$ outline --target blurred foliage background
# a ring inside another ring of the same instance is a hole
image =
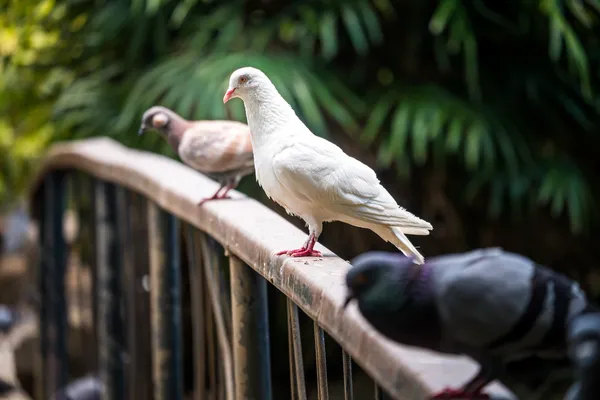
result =
[[[435,229],[429,238],[415,238],[426,256],[494,244],[523,253],[581,280],[588,290],[599,292],[597,261],[600,255],[597,200],[600,188],[598,178],[600,45],[599,0],[531,0],[511,1],[471,0],[250,0],[0,0],[0,148],[0,202],[8,206],[24,194],[36,161],[52,141],[107,135],[125,144],[174,156],[158,135],[135,136],[141,113],[154,103],[169,106],[189,119],[245,119],[240,101],[224,107],[221,100],[229,74],[236,68],[250,64],[265,71],[310,127],[377,169],[380,177],[401,204],[433,223]],[[323,242],[345,258],[373,248],[392,249],[370,233],[342,225],[324,229]],[[264,200],[262,193],[248,178],[242,187],[252,195]]]

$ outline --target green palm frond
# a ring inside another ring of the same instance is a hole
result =
[[[590,184],[582,172],[577,166],[571,162],[557,162],[547,165],[543,173],[539,188],[537,199],[540,204],[549,205],[553,216],[557,217],[564,213],[568,215],[571,226],[572,233],[581,233],[585,227],[590,226],[588,222],[592,213],[595,213],[593,196],[590,190]]]
[[[130,126],[134,121],[138,122],[143,110],[154,104],[161,104],[178,110],[189,118],[200,119],[220,119],[227,118],[227,108],[222,103],[222,97],[228,83],[229,76],[235,69],[245,66],[253,66],[262,70],[268,75],[280,92],[311,128],[323,135],[327,134],[326,116],[331,116],[341,125],[348,129],[356,129],[358,123],[350,110],[361,112],[364,104],[343,86],[335,83],[335,78],[321,70],[317,73],[308,65],[291,56],[266,56],[253,53],[237,53],[201,58],[185,55],[172,59],[151,69],[137,81],[127,100],[118,127]],[[235,102],[229,109],[233,118],[244,121],[245,117],[241,102]]]
[[[435,36],[440,36],[445,32],[447,35],[447,41],[445,45],[445,51],[451,54],[457,54],[462,51],[464,67],[464,77],[470,96],[475,99],[479,98],[481,94],[480,83],[479,85],[478,48],[477,37],[472,29],[469,15],[461,0],[442,0],[436,9],[429,22],[429,31]]]
[[[555,62],[559,62],[563,57],[563,49],[571,73],[578,77],[581,86],[581,90],[587,99],[591,100],[593,95],[592,92],[590,78],[589,63],[587,55],[583,45],[574,28],[569,22],[566,17],[563,3],[566,3],[568,8],[574,15],[577,21],[585,25],[591,26],[593,22],[591,14],[585,7],[583,2],[575,0],[569,0],[565,2],[557,0],[542,0],[540,3],[540,10],[547,17],[549,24],[549,57]]]
[[[402,87],[392,90],[375,105],[365,128],[361,139],[365,144],[369,144],[379,137],[383,137],[380,146],[380,152],[385,155],[382,159],[384,165],[390,165],[394,159],[410,158],[418,165],[423,165],[428,159],[429,147],[440,150],[438,156],[459,154],[468,170],[493,169],[500,163],[508,166],[515,175],[524,162],[531,158],[528,144],[513,134],[514,128],[504,121],[500,121],[491,112],[457,97],[436,86],[423,86],[419,87]]]

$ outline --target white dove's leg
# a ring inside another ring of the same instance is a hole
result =
[[[323,255],[318,251],[314,250],[314,246],[315,246],[322,231],[322,222],[307,218],[305,219],[309,226],[309,235],[308,239],[304,244],[302,248],[291,250],[284,250],[275,254],[280,255],[284,254],[288,255],[292,257],[320,257]]]

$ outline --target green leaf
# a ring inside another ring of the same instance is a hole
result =
[[[446,146],[449,152],[456,153],[460,147],[462,137],[463,137],[464,128],[463,121],[456,117],[454,117],[450,122],[447,135]]]
[[[335,15],[331,12],[326,12],[323,16],[321,20],[320,27],[320,31],[321,53],[324,58],[328,60],[332,59],[336,55],[338,51],[337,30],[337,20]]]
[[[472,170],[476,169],[479,165],[480,154],[482,137],[483,133],[480,125],[473,124],[469,129],[466,135],[466,142],[465,161],[467,168]]]
[[[427,122],[429,115],[427,108],[420,108],[415,111],[413,118],[413,127],[412,131],[413,147],[413,153],[414,159],[417,165],[424,165],[427,160],[427,151],[429,140],[428,126]]]
[[[446,27],[453,15],[459,5],[459,0],[442,0],[436,9],[429,23],[429,31],[434,35],[438,35],[442,33],[446,28]]]
[[[372,43],[378,44],[382,42],[383,38],[383,34],[381,28],[379,20],[373,9],[369,6],[367,2],[359,2],[358,6],[361,12],[362,17],[366,27],[367,32],[369,35]]]
[[[389,146],[391,152],[399,157],[403,157],[405,155],[405,151],[409,130],[408,123],[410,116],[410,110],[408,107],[400,105],[397,109],[393,118],[391,128],[392,129]]]
[[[374,141],[378,134],[390,110],[395,102],[393,96],[388,95],[375,105],[371,113],[366,125],[360,138],[363,144],[368,145]]]
[[[342,18],[345,25],[351,41],[354,47],[356,52],[360,55],[365,55],[368,50],[368,43],[364,33],[362,29],[357,15],[354,9],[347,5],[342,7]]]

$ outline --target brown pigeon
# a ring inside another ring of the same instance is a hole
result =
[[[219,182],[221,186],[214,195],[199,202],[199,206],[208,200],[227,199],[229,190],[236,188],[241,178],[253,172],[254,168],[252,145],[248,125],[239,122],[222,120],[200,121],[188,121],[170,109],[160,106],[153,106],[143,114],[142,121],[138,134],[142,134],[147,130],[154,129],[163,135],[185,164]]]

